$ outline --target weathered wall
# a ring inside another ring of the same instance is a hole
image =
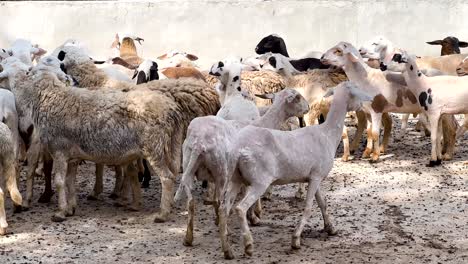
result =
[[[252,55],[255,45],[262,37],[271,33],[276,33],[284,37],[291,56],[298,57],[312,50],[326,50],[342,39],[358,45],[377,34],[383,34],[400,46],[422,55],[438,55],[439,47],[426,45],[425,41],[437,39],[450,35],[468,39],[468,0],[400,0],[394,1],[372,0],[332,0],[328,1],[316,0],[295,1],[283,0],[264,1],[252,0],[164,0],[149,3],[145,1],[53,2],[0,2],[0,47],[8,46],[16,37],[28,38],[51,50],[70,37],[84,41],[95,56],[104,57],[109,55],[109,47],[116,32],[131,32],[145,39],[144,45],[140,49],[143,56],[153,58],[171,49],[185,50],[199,55],[203,66],[228,55]]]

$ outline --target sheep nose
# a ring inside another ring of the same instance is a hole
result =
[[[362,55],[366,54],[367,52],[365,50],[361,49],[359,49],[359,53]]]
[[[325,55],[322,55],[320,60],[324,60]]]

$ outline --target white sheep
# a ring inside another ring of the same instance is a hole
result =
[[[210,70],[210,74],[215,76],[219,79],[219,83],[217,86],[221,104],[221,108],[216,115],[224,119],[228,120],[251,121],[260,117],[259,111],[253,102],[246,100],[241,92],[241,75],[242,67],[240,64],[234,63],[225,65],[224,63],[220,61],[212,66]]]
[[[5,207],[5,194],[3,190],[9,191],[10,195],[15,207],[15,212],[21,212],[22,198],[17,186],[17,176],[18,170],[17,165],[17,159],[15,153],[15,147],[16,143],[10,130],[3,120],[0,123],[0,196],[0,235],[6,234],[6,228],[9,226],[6,220]],[[6,185],[5,189],[4,183]]]
[[[40,48],[37,44],[33,45],[29,40],[21,39],[17,39],[12,43],[11,47],[5,50],[5,49],[2,50],[4,54],[5,55],[14,56],[18,58],[24,63],[27,65],[32,65],[32,62],[36,56],[37,57],[44,55],[46,52],[44,49]]]
[[[162,187],[161,209],[154,221],[166,221],[172,208],[174,176],[180,168],[180,151],[186,128],[191,120],[196,117],[215,113],[219,106],[216,93],[209,89],[205,83],[197,81],[169,80],[145,84],[146,88],[138,89],[135,84],[131,91],[77,89],[68,87],[59,81],[53,73],[47,72],[30,76],[18,60],[14,61],[3,60],[1,64],[5,70],[0,74],[0,79],[7,78],[20,106],[32,109],[33,119],[40,135],[41,143],[46,145],[54,160],[55,179],[59,200],[59,210],[53,217],[53,221],[63,221],[67,215],[75,214],[76,202],[74,180],[77,164],[66,163],[70,160],[90,160],[100,164],[119,165],[128,163],[140,157],[147,159],[152,168],[161,179]],[[64,53],[64,61],[70,62]]]
[[[246,255],[253,255],[253,241],[246,217],[247,210],[267,189],[272,184],[286,184],[300,182],[309,184],[304,212],[294,232],[292,240],[292,248],[300,248],[300,237],[303,229],[312,212],[312,204],[314,195],[322,212],[326,232],[332,235],[336,233],[326,208],[325,200],[322,196],[319,185],[332,169],[336,151],[341,139],[346,113],[350,111],[355,111],[359,109],[362,101],[369,101],[373,99],[349,82],[343,82],[334,89],[330,89],[326,95],[334,94],[330,112],[324,124],[311,126],[291,131],[280,131],[252,126],[245,127],[237,134],[232,147],[229,151],[232,158],[228,167],[229,175],[233,175],[221,194],[220,219],[220,228],[222,244],[222,249],[226,258],[233,257],[227,238],[227,215],[241,186],[246,185],[245,194],[235,208],[240,220]]]
[[[180,185],[175,197],[177,201],[184,190],[188,198],[188,224],[185,238],[184,245],[192,245],[193,239],[193,231],[194,201],[191,193],[193,188],[193,182],[196,177],[199,180],[206,180],[214,184],[215,193],[214,202],[216,211],[220,193],[229,175],[226,174],[229,157],[227,150],[233,142],[234,135],[243,127],[249,124],[256,126],[274,129],[279,129],[284,122],[289,118],[295,116],[301,116],[309,110],[307,102],[297,91],[290,89],[286,89],[275,94],[270,94],[265,98],[273,99],[273,103],[262,117],[256,120],[251,122],[231,120],[227,120],[217,117],[202,117],[194,119],[190,124],[187,133],[187,137],[183,145],[183,174]]]
[[[323,62],[328,63],[343,68],[350,80],[358,84],[360,88],[375,97],[372,104],[365,104],[363,109],[371,115],[372,122],[370,132],[368,129],[368,136],[367,147],[365,153],[366,155],[372,152],[371,157],[371,162],[375,162],[379,160],[380,153],[379,142],[379,136],[382,114],[386,112],[405,113],[419,113],[422,111],[415,94],[400,82],[389,82],[386,75],[380,70],[371,68],[364,62],[360,54],[352,44],[344,42],[340,42],[326,52],[322,58]]]
[[[442,114],[468,114],[468,91],[466,88],[468,85],[468,77],[446,76],[427,77],[420,71],[414,56],[409,56],[405,51],[400,56],[393,59],[391,64],[386,67],[394,71],[393,63],[400,63],[405,65],[405,70],[403,76],[409,88],[417,97],[420,106],[427,115],[430,123],[431,137],[431,158],[428,166],[433,167],[441,164],[442,156],[442,151],[440,146],[441,134],[441,127],[439,123]]]

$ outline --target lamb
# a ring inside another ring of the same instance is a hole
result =
[[[464,76],[468,75],[468,62],[466,57],[460,64],[457,68],[457,72],[458,76]],[[457,138],[459,138],[464,135],[465,132],[468,131],[468,115],[465,115],[463,124],[457,131]]]
[[[442,46],[441,51],[441,56],[455,54],[460,54],[460,47],[464,48],[468,47],[468,42],[462,41],[461,41],[457,38],[452,36],[448,36],[442,40],[438,40],[427,42],[426,43],[430,45],[440,45]]]
[[[18,115],[16,107],[14,94],[10,91],[2,88],[0,88],[0,119],[3,123],[7,125],[11,132],[11,136],[13,141],[13,150],[15,158],[19,158],[19,151],[20,139]]]
[[[255,51],[258,54],[264,54],[268,52],[274,53],[278,53],[284,56],[289,58],[289,55],[286,49],[285,43],[283,39],[277,35],[273,34],[274,35],[269,35],[263,38],[256,46]],[[322,64],[319,59],[321,52],[313,52],[310,56],[303,58],[295,60],[290,58],[290,62],[297,71],[302,72],[307,71],[313,69],[325,69],[329,67]]]
[[[37,44],[33,45],[29,40],[22,39],[18,39],[16,40],[15,40],[10,48],[6,50],[4,48],[2,51],[10,56],[14,56],[18,58],[24,63],[27,65],[32,65],[32,62],[36,56],[37,57],[44,55],[46,52],[44,49],[40,48]]]
[[[117,33],[114,41],[111,46],[112,49],[119,52],[119,57],[128,63],[135,65],[139,65],[144,59],[138,56],[136,46],[134,40],[139,42],[140,46],[142,41],[144,41],[144,39],[126,34],[119,34]]]
[[[448,114],[468,114],[468,91],[466,88],[468,85],[468,77],[443,76],[427,77],[421,73],[414,56],[410,56],[404,51],[402,55],[391,60],[394,62],[405,64],[405,71],[403,76],[413,94],[418,95],[418,101],[420,106],[427,115],[430,122],[431,136],[431,143],[432,145],[430,162],[427,166],[431,167],[441,165],[442,153],[440,146],[440,127],[439,123],[441,115]],[[393,69],[392,65],[388,65],[389,69]]]
[[[286,86],[296,89],[305,97],[309,104],[310,108],[310,112],[305,115],[304,118],[306,125],[311,125],[315,124],[321,114],[326,118],[331,102],[322,98],[329,88],[334,87],[340,83],[347,80],[346,76],[343,72],[334,70],[315,70],[302,74],[291,75],[295,70],[284,56],[277,54],[273,54],[268,59],[269,65],[285,79]],[[362,133],[364,129],[366,121],[364,115],[359,114],[358,131],[354,140],[351,144],[353,153],[358,147]],[[344,127],[343,134],[344,151],[342,159],[344,161],[348,161],[350,154],[350,149],[348,136],[346,127]]]
[[[405,113],[419,113],[422,111],[413,92],[406,87],[400,84],[388,81],[382,71],[371,68],[365,64],[357,49],[349,43],[341,42],[326,52],[322,58],[322,62],[343,68],[350,80],[357,83],[361,89],[375,97],[372,104],[366,104],[363,109],[371,116],[372,121],[371,128],[368,134],[367,147],[365,153],[367,156],[371,152],[371,162],[378,162],[380,154],[379,140],[379,135],[382,113],[388,112]]]
[[[418,65],[426,76],[436,76],[444,74],[456,75],[456,66],[463,56],[459,55],[448,55],[450,56],[434,57],[428,57],[418,58],[417,61]],[[378,36],[368,42],[358,50],[362,56],[367,58],[380,60],[381,62],[386,64],[391,60],[393,56],[399,52],[399,49],[395,48],[394,44],[386,38],[382,36]],[[444,138],[444,159],[450,160],[453,156],[456,135],[455,132],[458,126],[458,124],[453,116],[444,116],[442,119]],[[402,121],[402,134],[405,133],[409,116],[409,114],[404,114]],[[445,56],[450,50],[457,51],[456,46],[452,45],[452,49],[448,49],[448,45],[444,45],[441,52]],[[420,121],[428,135],[428,132],[425,125],[427,122],[425,117],[420,117]]]
[[[51,218],[55,221],[64,221],[67,215],[73,215],[76,207],[76,199],[73,181],[77,166],[72,163],[66,164],[70,160],[90,160],[101,164],[116,165],[128,163],[140,157],[147,159],[152,168],[161,179],[162,186],[162,194],[160,210],[155,216],[155,222],[167,221],[171,209],[175,176],[179,169],[181,144],[188,124],[195,117],[213,114],[220,108],[215,92],[208,88],[204,82],[189,80],[168,80],[150,83],[145,85],[147,89],[135,89],[125,92],[114,90],[98,90],[76,89],[67,87],[57,79],[55,75],[49,72],[43,72],[38,75],[30,76],[14,61],[2,61],[2,65],[5,70],[0,74],[0,78],[7,78],[20,105],[33,109],[33,118],[42,142],[52,155],[55,165],[55,180],[59,197],[59,211]],[[63,61],[69,61],[65,53]]]
[[[250,121],[259,118],[259,112],[255,105],[251,102],[245,99],[241,92],[241,65],[235,64],[226,65],[220,61],[213,65],[210,70],[210,74],[218,77],[220,82],[217,86],[221,104],[221,108],[216,115],[224,119],[229,120]]]
[[[17,160],[15,152],[15,147],[16,143],[8,126],[4,122],[4,118],[0,124],[0,164],[1,168],[0,175],[0,235],[6,235],[8,224],[6,220],[5,207],[5,195],[3,190],[9,191],[10,195],[15,207],[15,212],[21,212],[22,208],[22,197],[17,186]],[[4,188],[4,183],[6,184],[6,188]]]
[[[253,254],[253,241],[246,217],[247,210],[265,191],[272,184],[288,184],[296,182],[309,182],[309,187],[307,192],[306,207],[292,238],[292,248],[300,248],[300,237],[303,229],[312,212],[312,202],[314,195],[322,212],[326,232],[332,235],[336,233],[327,210],[325,200],[322,195],[319,185],[332,169],[336,151],[340,141],[343,129],[345,116],[348,111],[355,111],[359,109],[362,101],[371,101],[372,97],[364,93],[350,82],[343,82],[334,89],[329,90],[325,96],[335,93],[327,120],[321,125],[307,127],[291,131],[280,131],[252,126],[248,126],[242,129],[236,136],[233,144],[229,151],[231,158],[228,167],[228,174],[233,176],[226,184],[221,195],[220,216],[220,232],[222,243],[222,248],[225,258],[232,259],[233,255],[227,239],[227,216],[241,186],[246,185],[245,194],[235,208],[240,219],[245,253],[250,256]]]
[[[183,145],[183,163],[184,171],[179,188],[174,199],[179,199],[184,190],[188,198],[188,224],[184,244],[187,246],[192,245],[193,239],[193,228],[194,202],[191,192],[193,188],[193,182],[196,177],[199,180],[207,180],[214,183],[215,187],[215,211],[222,188],[229,175],[226,174],[227,164],[229,157],[228,146],[234,143],[232,140],[239,129],[249,124],[256,126],[277,129],[290,117],[295,116],[301,116],[309,110],[306,100],[297,91],[290,89],[286,89],[275,94],[268,95],[263,98],[274,99],[273,103],[262,117],[252,122],[240,121],[227,121],[218,117],[202,117],[194,119],[189,126],[186,139]]]
[[[161,61],[162,68],[177,67],[185,67],[196,68],[198,67],[195,62],[198,58],[197,56],[186,52],[176,51],[177,50],[172,50],[156,58]]]

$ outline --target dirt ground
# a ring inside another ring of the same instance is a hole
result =
[[[166,223],[153,223],[153,214],[159,206],[160,182],[154,176],[150,188],[143,191],[144,201],[143,209],[138,213],[114,206],[114,201],[108,197],[112,190],[114,179],[112,170],[105,169],[105,191],[98,202],[85,199],[92,189],[94,178],[94,164],[88,163],[79,167],[79,191],[78,212],[63,223],[53,223],[50,219],[57,205],[55,196],[49,205],[36,203],[44,184],[41,178],[36,181],[34,203],[29,211],[13,215],[11,200],[7,202],[7,217],[10,234],[0,238],[0,263],[225,263],[445,263],[468,263],[468,133],[459,141],[454,159],[437,168],[427,168],[430,151],[430,141],[413,130],[401,138],[393,137],[388,152],[377,165],[358,158],[345,163],[337,157],[334,168],[322,185],[338,235],[331,237],[319,231],[324,227],[317,204],[302,237],[302,249],[291,250],[290,245],[292,232],[300,217],[305,201],[294,199],[296,185],[274,186],[272,199],[264,202],[264,213],[260,226],[251,227],[254,239],[254,257],[244,257],[241,237],[236,215],[231,217],[232,231],[231,239],[236,259],[231,261],[225,261],[221,251],[212,208],[201,203],[201,189],[199,185],[196,194],[198,198],[194,247],[182,246],[186,223],[185,201],[177,204],[170,220]],[[21,190],[24,194],[25,173],[24,168],[21,174]],[[394,116],[395,129],[393,135],[399,131],[399,119]],[[365,143],[362,143],[356,157],[360,157]],[[414,129],[415,122],[413,118],[409,128]],[[342,149],[340,145],[337,156],[341,156]]]

